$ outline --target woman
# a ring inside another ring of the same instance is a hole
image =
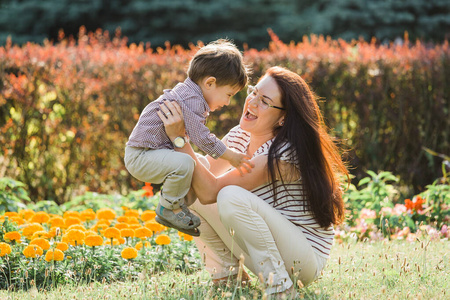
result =
[[[216,281],[238,273],[239,259],[243,254],[245,265],[255,274],[263,277],[268,286],[266,293],[271,294],[291,291],[299,278],[304,285],[311,283],[320,274],[328,259],[334,236],[333,224],[339,224],[344,219],[344,209],[338,174],[349,175],[335,146],[326,131],[316,99],[306,83],[299,75],[280,67],[269,68],[255,87],[250,87],[239,125],[232,129],[223,139],[227,146],[237,151],[252,155],[253,168],[247,167],[243,175],[224,160],[217,160],[207,157],[208,163],[201,164],[189,144],[178,150],[187,154],[197,161],[191,186],[200,200],[190,207],[201,217],[200,237],[195,240],[204,260],[206,267]],[[159,115],[165,124],[167,134],[172,140],[185,134],[180,108],[173,102],[166,102],[166,106],[162,105]]]

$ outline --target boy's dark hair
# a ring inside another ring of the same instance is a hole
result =
[[[245,87],[249,78],[249,70],[244,62],[242,53],[238,49],[233,43],[225,39],[220,39],[210,43],[205,46],[200,48],[191,60],[187,72],[187,74],[194,82],[199,83],[203,78],[211,76],[215,77],[217,85],[222,86],[226,85],[237,86],[241,88]]]

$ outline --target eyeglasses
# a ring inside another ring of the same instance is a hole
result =
[[[284,108],[272,105],[267,102],[264,98],[264,97],[269,98],[263,95],[258,95],[257,92],[257,88],[253,86],[249,85],[247,91],[247,95],[252,96],[254,100],[255,96],[256,97],[258,102],[257,102],[259,107],[264,110],[270,107],[282,110],[286,110]]]

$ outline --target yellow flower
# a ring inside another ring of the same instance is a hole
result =
[[[47,251],[46,256],[45,254],[45,259],[47,262],[54,261],[62,261],[64,258],[64,254],[61,250],[57,249],[53,249],[55,250],[51,250]]]
[[[125,223],[116,223],[114,227],[120,230],[124,229],[129,227],[129,225]]]
[[[49,222],[51,226],[52,227],[56,227],[65,228],[65,223],[63,218],[61,217],[54,217],[50,219]]]
[[[16,212],[5,212],[3,216],[11,218],[12,217],[19,217],[19,214]]]
[[[21,236],[19,232],[17,231],[11,231],[13,232],[9,232],[5,233],[4,238],[5,240],[9,242],[14,241],[17,243],[21,243]]]
[[[83,221],[79,218],[70,216],[64,218],[64,222],[66,227],[70,227],[71,225],[75,225],[83,223],[81,222]]]
[[[148,228],[154,232],[160,232],[164,230],[165,228],[166,227],[158,223],[153,219],[152,220],[145,222],[144,226]]]
[[[121,255],[124,259],[133,259],[137,257],[138,253],[138,252],[135,248],[131,247],[127,247],[122,250]]]
[[[70,225],[67,229],[67,230],[76,229],[83,231],[86,231],[86,229],[83,225],[79,224],[73,224],[75,225]]]
[[[142,227],[140,224],[129,224],[129,227],[128,228],[132,229],[136,229]]]
[[[140,223],[137,217],[128,217],[128,221],[127,223],[131,225],[134,224],[139,224],[140,226]]]
[[[147,210],[143,212],[141,216],[141,220],[145,222],[150,220],[154,219],[156,215],[155,211],[149,210]]]
[[[39,224],[46,223],[50,220],[50,216],[45,212],[41,212],[43,211],[39,212],[38,212],[32,216],[30,222],[41,223]]]
[[[28,245],[23,251],[22,253],[28,258],[35,258],[42,255],[43,253],[43,252],[42,248],[37,245]]]
[[[103,234],[105,238],[117,238],[121,237],[121,233],[120,233],[119,229],[112,227],[110,227],[105,230]]]
[[[146,248],[152,247],[151,246],[150,242],[146,241],[145,242],[144,244],[141,240],[141,242],[138,242],[135,246],[135,247],[137,250],[141,250],[143,246]]]
[[[90,247],[100,246],[102,245],[104,241],[102,237],[99,235],[91,235],[85,238],[85,244]]]
[[[128,217],[134,217],[138,218],[139,216],[139,212],[138,210],[130,209],[124,212],[126,213],[124,215]]]
[[[58,250],[65,251],[69,249],[67,248],[69,248],[67,243],[63,242],[57,242],[56,245],[56,249],[60,249]]]
[[[135,230],[135,237],[137,237],[143,239],[147,238],[152,236],[153,234],[151,230],[145,227],[140,227],[136,229]]]
[[[10,245],[6,243],[2,242],[0,242],[0,257],[2,257],[6,255],[11,253],[12,250]]]
[[[48,232],[44,231],[37,231],[34,233],[33,234],[30,239],[31,240],[38,238],[42,238],[47,239],[49,238],[49,236]]]
[[[24,224],[25,222],[26,221],[19,216],[12,216],[11,218],[10,216],[10,221],[17,224],[18,226],[19,224],[19,226]]]
[[[180,238],[180,240],[188,241],[192,241],[193,240],[193,236],[183,233],[179,231],[178,230],[178,234]]]
[[[119,216],[117,219],[118,222],[123,223],[128,223],[128,217],[126,216]]]
[[[35,212],[29,209],[24,209],[26,210],[19,210],[19,214],[23,219],[27,220],[31,219],[31,218],[35,213]]]
[[[44,231],[44,229],[42,225],[37,223],[32,223],[23,228],[22,233],[22,234],[28,238],[32,236],[35,232],[40,231]]]
[[[135,235],[135,231],[133,229],[125,228],[123,229],[121,229],[120,232],[122,237],[134,237]]]
[[[116,215],[115,211],[109,208],[102,208],[97,211],[97,218],[100,219],[104,219],[111,220],[115,219]]]
[[[32,240],[31,241],[29,245],[35,245],[39,246],[42,250],[48,250],[50,247],[50,242],[43,238],[36,238]]]
[[[85,236],[84,232],[78,229],[70,229],[72,230],[68,230],[64,235],[63,238],[66,238],[68,242],[69,242],[73,245],[76,244],[80,245],[83,244],[85,237]]]
[[[66,211],[65,213],[64,211],[63,218],[65,219],[69,217],[74,217],[79,219],[81,218],[81,214],[77,211]]]
[[[169,236],[164,234],[162,234],[158,236],[155,240],[156,244],[161,245],[166,245],[170,244],[171,240]]]
[[[95,212],[91,209],[87,209],[81,212],[81,219],[84,221],[90,220],[94,220],[96,217],[96,216]]]
[[[86,237],[94,235],[98,235],[98,233],[92,230],[89,230],[85,231],[85,237]]]

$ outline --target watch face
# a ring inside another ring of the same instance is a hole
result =
[[[179,147],[177,148],[182,148],[184,146],[185,142],[183,138],[179,137],[177,137],[174,141],[174,146]]]

